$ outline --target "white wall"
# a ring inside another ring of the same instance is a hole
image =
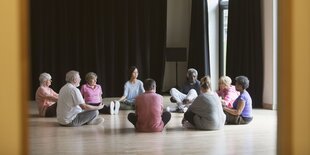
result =
[[[210,67],[212,90],[217,90],[218,86],[219,72],[219,8],[218,6],[219,4],[217,0],[208,0],[208,4],[209,24],[209,39],[210,59]]]
[[[263,24],[263,35],[264,63],[264,79],[263,100],[263,104],[265,108],[275,109],[277,101],[276,97],[277,95],[276,91],[277,87],[277,64],[277,36],[277,27],[276,4],[276,0],[263,0],[262,3],[263,12],[262,10]]]
[[[264,63],[264,75],[263,98],[264,107],[272,109],[276,107],[277,101],[277,52],[277,6],[277,0],[264,0],[262,1],[263,37]],[[167,47],[186,47],[188,48],[190,32],[191,4],[191,0],[167,0]],[[209,20],[209,36],[210,60],[211,78],[213,85],[213,90],[217,89],[217,82],[219,75],[219,13],[218,0],[208,0]],[[168,91],[176,85],[175,80],[175,62],[166,62],[165,72],[164,74],[163,91]],[[187,62],[178,62],[178,80],[179,86],[186,80]]]
[[[166,46],[169,47],[186,47],[188,50],[189,42],[190,27],[191,5],[191,0],[167,0],[167,27]],[[162,91],[166,92],[170,90],[171,88],[176,86],[176,71],[175,62],[166,62],[165,65],[164,79],[163,83],[163,87]],[[184,83],[186,79],[187,66],[187,62],[178,62],[178,83],[179,87],[182,83]]]
[[[189,45],[191,14],[191,0],[167,0],[167,38],[166,43],[167,47],[185,47],[188,49]],[[218,59],[219,61],[218,55],[219,51],[218,42],[219,38],[218,31],[218,22],[219,24],[218,15],[218,1],[214,0],[208,0],[209,20],[209,33],[210,53],[211,73],[212,77],[211,78],[214,85],[214,90],[217,86],[217,82],[219,71]],[[176,85],[175,76],[175,62],[166,62],[165,69],[163,87],[162,91],[166,92]],[[187,66],[187,62],[178,62],[178,86],[185,82],[186,78]]]

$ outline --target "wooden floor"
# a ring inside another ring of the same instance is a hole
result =
[[[132,111],[120,111],[119,115],[99,115],[106,120],[102,125],[96,126],[68,127],[62,127],[58,125],[55,118],[41,118],[37,117],[36,106],[33,102],[30,102],[29,130],[30,155],[76,155],[85,154],[89,155],[94,154],[98,155],[117,154],[161,155],[165,154],[169,155],[188,154],[219,155],[272,155],[276,154],[276,132],[277,122],[276,111],[272,110],[254,109],[254,119],[249,125],[226,125],[223,130],[215,131],[199,131],[182,128],[181,121],[183,114],[177,113],[172,113],[172,117],[170,121],[163,132],[157,133],[136,133],[133,126],[127,119],[127,114]]]

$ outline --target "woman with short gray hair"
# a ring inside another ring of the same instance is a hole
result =
[[[79,86],[80,82],[75,82],[78,80],[80,81],[81,79],[79,75],[79,72],[72,70],[66,73],[66,78],[65,79],[67,83],[71,83],[78,84],[77,87]]]
[[[251,122],[253,118],[252,113],[252,101],[251,97],[247,91],[246,90],[249,86],[249,81],[247,77],[245,76],[239,76],[234,79],[236,80],[235,85],[236,90],[240,92],[240,94],[236,100],[234,101],[233,106],[232,108],[224,107],[224,111],[226,115],[226,123],[229,124],[247,124]]]
[[[57,103],[56,103],[58,99],[58,94],[51,88],[50,87],[52,80],[51,80],[52,78],[50,74],[48,73],[41,73],[39,77],[40,86],[39,87],[36,92],[35,97],[36,102],[38,106],[39,116],[44,117],[55,117],[56,115],[56,111]]]

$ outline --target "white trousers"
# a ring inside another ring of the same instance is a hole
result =
[[[175,88],[173,88],[170,90],[170,94],[177,102],[178,107],[183,107],[183,101],[184,99],[188,99],[190,102],[194,102],[193,101],[198,95],[195,89],[191,89],[188,93],[189,94],[184,94]]]

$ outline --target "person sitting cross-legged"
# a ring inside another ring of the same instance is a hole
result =
[[[234,85],[231,84],[232,82],[231,78],[228,76],[221,76],[219,80],[219,88],[217,92],[217,93],[221,99],[221,102],[223,107],[228,106],[226,107],[231,108],[233,107],[233,103],[237,97],[238,97],[240,93],[236,90]]]
[[[87,83],[81,86],[81,90],[82,96],[83,96],[86,103],[87,104],[94,106],[97,106],[103,104],[102,97],[103,91],[102,93],[102,88],[100,84],[97,84],[97,74],[93,72],[89,72],[88,74],[87,72],[85,79]],[[117,115],[119,111],[119,107],[120,107],[119,103],[115,105],[113,103],[109,105],[104,105],[104,107],[98,111],[100,112],[98,113],[107,114],[111,114],[111,115],[115,114]]]
[[[175,88],[173,88],[170,90],[170,94],[171,96],[170,101],[177,104],[176,107],[167,107],[167,109],[165,110],[172,112],[184,112],[186,111],[188,107],[200,93],[200,82],[197,80],[198,74],[197,70],[193,68],[189,68],[187,74],[187,80],[182,86],[179,90]]]
[[[39,116],[44,117],[55,117],[56,115],[57,102],[58,98],[58,94],[51,88],[50,87],[52,80],[51,80],[52,78],[50,74],[48,73],[41,73],[39,77],[40,85],[40,86],[37,90],[35,96],[36,102],[38,106]]]
[[[117,100],[111,101],[110,105],[120,106],[119,107],[119,109],[122,110],[134,110],[135,106],[135,98],[139,95],[143,93],[145,91],[143,87],[143,83],[142,81],[138,79],[139,71],[138,73],[138,68],[135,66],[131,66],[129,69],[129,78],[130,78],[124,85],[123,96]]]
[[[226,115],[226,124],[247,124],[251,122],[253,118],[252,111],[252,100],[250,95],[246,89],[249,87],[249,79],[245,76],[239,76],[235,78],[236,82],[235,83],[236,90],[240,92],[240,94],[236,100],[234,101],[233,106],[232,108],[224,107],[224,111]]]
[[[145,92],[142,94],[136,97],[135,109],[135,113],[129,113],[128,116],[128,120],[135,126],[136,130],[136,131],[143,132],[161,132],[164,128],[164,127],[169,121],[171,117],[171,113],[166,111],[164,113],[163,108],[163,96],[160,95],[156,93],[156,82],[152,79],[146,79],[144,82],[144,86]]]
[[[218,130],[223,128],[225,123],[226,117],[223,111],[223,110],[220,99],[216,92],[211,91],[211,81],[209,76],[206,76],[201,79],[200,83],[201,87],[201,93],[194,101],[189,107],[189,109],[184,113],[184,117],[182,121],[183,126],[186,127],[193,128],[201,130]]]
[[[81,79],[79,73],[80,72],[74,71],[73,70],[66,73],[66,80],[67,84],[66,84],[60,89],[59,94],[57,109],[57,120],[59,124],[63,126],[74,127],[84,125],[97,125],[101,124],[104,120],[103,118],[98,116],[99,114],[98,110],[99,110],[103,108],[103,104],[97,105],[99,106],[94,106],[86,104],[79,89],[77,88],[80,84]]]

